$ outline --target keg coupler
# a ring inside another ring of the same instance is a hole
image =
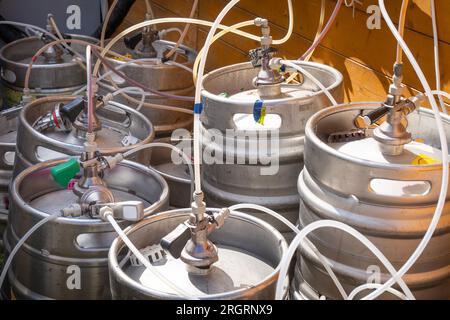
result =
[[[136,59],[149,58],[156,58],[160,59],[164,62],[166,60],[164,54],[167,49],[167,45],[163,42],[159,41],[160,37],[159,31],[154,28],[154,26],[147,26],[143,28],[142,27],[142,31],[129,37],[124,38],[124,43],[127,48],[132,52],[132,58]],[[176,52],[186,54],[186,51],[182,48],[177,48]],[[151,18],[147,13],[146,17],[146,21],[151,20]]]
[[[374,139],[378,142],[381,152],[386,155],[391,156],[401,155],[403,153],[404,145],[412,142],[411,133],[407,131],[407,121],[406,116],[415,110],[419,107],[419,103],[423,100],[424,96],[420,95],[407,99],[402,98],[404,87],[402,83],[403,66],[400,64],[395,64],[393,82],[390,86],[386,101],[384,102],[383,106],[371,112],[364,116],[360,116],[355,119],[355,125],[360,128],[369,127],[374,125],[385,116],[387,115],[386,120],[380,125],[375,128],[373,132]]]
[[[192,271],[202,272],[208,271],[212,264],[218,261],[218,252],[216,246],[208,239],[208,235],[215,230],[221,228],[230,214],[229,208],[224,208],[218,212],[214,213],[210,213],[206,210],[206,206],[203,200],[203,193],[194,193],[194,200],[191,205],[192,212],[189,219],[180,225],[161,240],[161,246],[171,254],[175,258],[180,258],[188,267]]]
[[[60,103],[56,104],[53,110],[37,119],[33,125],[33,128],[40,132],[50,129],[54,129],[58,131],[69,131],[74,130],[75,136],[86,139],[88,129],[87,102],[86,98],[78,98],[66,104]],[[101,130],[102,126],[95,112],[93,114],[93,131],[95,132]],[[101,97],[97,98],[100,102],[95,109],[99,108],[107,104]]]
[[[85,152],[81,156],[80,160],[72,159],[51,169],[52,176],[56,182],[65,188],[82,167],[84,172],[78,182],[74,184],[73,189],[74,194],[78,196],[80,202],[71,204],[67,207],[61,210],[62,216],[67,217],[78,217],[84,215],[90,216],[92,218],[99,218],[106,221],[106,214],[112,214],[115,219],[120,219],[130,221],[141,221],[144,217],[144,204],[140,201],[131,201],[115,202],[113,194],[107,187],[102,178],[104,170],[108,170],[114,168],[123,158],[122,153],[115,156],[109,156],[105,157],[99,154],[92,132],[86,134]]]
[[[261,47],[249,51],[249,54],[253,67],[261,67],[257,75],[253,80],[254,86],[258,88],[260,96],[276,95],[281,94],[281,89],[280,84],[285,80],[278,71],[270,67],[270,62],[273,56],[273,54],[277,52],[277,48],[271,47],[272,42],[272,38],[270,35],[270,29],[267,19],[257,18],[255,21],[255,25],[261,27],[262,32],[261,43]]]

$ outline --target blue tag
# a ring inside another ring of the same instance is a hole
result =
[[[197,114],[201,114],[203,109],[203,103],[199,102],[201,103],[198,103],[194,104],[194,113]]]
[[[263,100],[256,100],[254,104],[253,111],[253,113],[254,121],[262,124],[264,120],[265,113],[265,109],[263,106]]]

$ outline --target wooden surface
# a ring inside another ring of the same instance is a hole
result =
[[[395,40],[382,18],[381,29],[369,30],[365,24],[370,15],[366,11],[368,6],[376,4],[379,0],[362,0],[363,5],[357,5],[355,10],[343,6],[331,30],[314,54],[311,60],[332,65],[344,75],[346,101],[367,101],[384,99],[389,85],[395,54]],[[423,70],[430,84],[434,89],[435,83],[432,31],[429,0],[411,0],[408,10],[406,23],[405,38]],[[320,0],[293,0],[295,16],[294,33],[290,40],[279,48],[279,55],[292,59],[297,58],[309,47],[316,33],[320,9]],[[283,0],[243,0],[224,18],[224,24],[230,24],[259,17],[267,18],[271,23],[273,39],[277,39],[285,34],[288,21],[287,3]],[[208,70],[247,60],[246,55],[249,49],[259,46],[256,42],[234,35],[228,35],[213,45],[207,63]],[[450,0],[436,0],[441,68],[441,81],[443,89],[450,91],[450,26],[448,22],[450,17]],[[188,16],[192,5],[192,0],[152,0],[156,17],[179,16]],[[224,0],[200,0],[197,14],[199,18],[212,21],[228,1]],[[135,23],[142,21],[145,13],[144,0],[137,0],[121,29]],[[410,92],[423,91],[420,82],[405,57],[405,74],[404,81]],[[193,27],[187,39],[187,44],[201,48],[207,34],[208,29],[204,27]],[[395,23],[398,19],[401,0],[386,0],[388,10]],[[334,7],[337,0],[326,0],[326,22]],[[260,30],[249,26],[248,31],[259,34]]]

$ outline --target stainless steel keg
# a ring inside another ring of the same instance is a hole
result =
[[[80,88],[86,83],[86,79],[85,72],[74,59],[72,55],[63,52],[54,59],[47,57],[44,53],[33,65],[29,81],[30,95],[35,98],[61,94],[68,95]],[[37,37],[31,37],[17,40],[6,45],[0,49],[1,81],[4,108],[15,106],[21,102],[23,93],[26,72],[30,62],[35,53],[46,44],[44,41]],[[96,44],[96,39],[90,37],[78,35],[71,35],[72,38],[82,40]],[[69,46],[82,55],[85,55],[85,47],[74,43]]]
[[[442,168],[440,161],[440,143],[433,113],[428,109],[420,108],[408,115],[407,129],[412,135],[412,142],[404,145],[403,153],[394,156],[385,154],[374,138],[375,126],[363,129],[357,127],[355,120],[380,108],[381,103],[356,103],[321,110],[310,119],[305,128],[305,166],[297,181],[300,195],[300,226],[305,226],[314,221],[328,219],[339,221],[347,224],[364,234],[377,246],[397,270],[406,262],[424,236],[435,210],[441,186]],[[312,233],[309,238],[329,261],[332,268],[348,294],[357,286],[370,282],[385,282],[391,276],[371,252],[353,237],[340,231],[327,228]],[[418,260],[403,278],[417,299],[450,299],[450,213],[446,206],[433,237]],[[315,299],[322,295],[330,299],[342,298],[321,264],[308,247],[302,245],[299,251],[293,286],[293,298]],[[442,113],[447,139],[450,139],[450,117]],[[385,292],[380,298],[390,299],[395,297]],[[368,294],[367,289],[355,298]]]
[[[227,206],[238,203],[252,203],[266,206],[278,212],[295,224],[298,217],[298,193],[296,189],[296,180],[303,166],[304,128],[307,120],[315,113],[330,104],[329,100],[309,78],[305,77],[301,85],[289,85],[281,84],[281,92],[263,98],[253,84],[253,79],[258,75],[259,69],[254,67],[249,63],[241,63],[216,70],[207,75],[204,80],[202,95],[204,110],[201,118],[203,127],[203,147],[213,151],[217,155],[223,155],[223,164],[203,162],[203,186],[208,205],[216,207]],[[319,80],[331,93],[337,101],[342,101],[342,75],[335,69],[318,63],[302,62],[301,66]],[[291,230],[279,221],[264,214],[251,213],[270,223],[283,233],[290,234]],[[263,125],[256,123],[254,118],[255,104],[259,100],[265,109],[265,119]],[[218,131],[223,137],[222,142],[211,143],[211,137]],[[271,163],[264,163],[262,158],[270,156]],[[263,174],[261,170],[267,170],[273,167],[273,172]],[[226,135],[231,129],[235,136]],[[266,152],[259,148],[269,146]]]
[[[191,73],[178,66],[173,65],[168,62],[162,63],[161,60],[168,51],[175,46],[175,43],[163,40],[156,40],[150,44],[152,52],[145,55],[139,54],[135,50],[128,47],[123,40],[112,46],[112,50],[121,54],[129,56],[132,59],[142,58],[146,60],[145,65],[137,64],[129,64],[121,68],[127,62],[112,58],[108,58],[109,62],[115,67],[120,69],[126,76],[152,89],[166,93],[181,96],[192,96],[194,92],[194,85]],[[181,128],[190,128],[193,120],[193,116],[189,114],[152,108],[145,105],[140,110],[155,126],[156,136],[166,136],[176,129]],[[187,101],[181,101],[165,97],[152,94],[145,97],[145,103],[179,107],[188,109],[192,109],[193,102]],[[197,54],[194,49],[181,45],[174,56],[174,61],[179,63],[191,69]],[[135,100],[134,102],[122,95],[117,95],[117,101],[130,105],[137,105],[141,98],[141,94],[126,94]],[[115,83],[117,87],[122,88],[132,86],[123,79],[113,74],[112,79]],[[100,88],[104,91],[117,91],[108,81],[101,81]]]
[[[275,286],[282,256],[287,249],[286,242],[278,231],[263,221],[245,214],[232,213],[221,228],[210,234],[210,239],[218,248],[219,260],[206,272],[191,271],[180,259],[175,259],[160,246],[160,240],[188,218],[192,211],[191,209],[180,209],[156,214],[126,229],[126,233],[136,247],[150,257],[153,266],[179,288],[201,299],[275,299]],[[143,266],[136,263],[133,255],[129,256],[123,242],[119,238],[114,241],[109,254],[109,262],[111,285],[113,299],[179,299],[180,296]],[[207,209],[216,213],[219,209]]]
[[[107,261],[107,253],[116,234],[110,223],[88,215],[82,215],[77,217],[65,216],[48,222],[35,231],[18,252],[8,272],[8,278],[14,296],[19,299],[109,299],[111,295],[109,285]],[[76,203],[79,199],[74,189],[64,188],[57,184],[50,174],[50,169],[68,160],[64,159],[41,163],[27,169],[17,176],[11,186],[11,200],[10,217],[5,238],[5,246],[9,254],[22,236],[35,224],[51,214],[58,214],[71,203]],[[112,169],[103,171],[103,181],[116,201],[140,201],[144,204],[146,216],[168,208],[168,185],[161,176],[149,168],[133,162],[124,161]],[[123,228],[131,223],[120,219],[119,224]]]
[[[29,166],[40,162],[58,158],[68,155],[79,155],[83,150],[86,139],[86,121],[85,112],[81,111],[77,119],[66,131],[53,127],[41,130],[39,124],[48,117],[53,123],[54,115],[58,114],[58,109],[61,104],[65,104],[75,101],[75,97],[68,97],[50,97],[37,99],[24,107],[19,117],[19,126],[17,134],[17,151],[15,159],[14,176]],[[107,105],[96,109],[97,121],[96,142],[100,152],[105,155],[122,152],[152,141],[154,134],[153,127],[149,120],[140,113],[131,108],[125,106],[117,107]],[[145,153],[140,153],[138,161],[145,164],[148,160]]]
[[[12,177],[16,142],[16,135],[18,123],[18,114],[21,108],[12,108],[0,112],[0,199],[0,248],[2,248],[3,242],[3,233],[6,227],[8,211],[9,209],[9,202],[8,187]]]

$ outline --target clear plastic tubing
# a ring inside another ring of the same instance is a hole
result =
[[[372,290],[381,287],[381,284],[373,283],[369,283],[360,286],[354,289],[348,297],[347,300],[353,300],[356,295],[361,292],[365,290]],[[403,300],[408,300],[408,299],[404,294],[397,290],[393,288],[388,288],[386,291]]]
[[[254,204],[243,203],[245,204],[239,204],[229,207],[230,211],[235,211],[241,209],[251,209],[260,211],[268,214],[286,224],[290,229],[297,234],[301,231],[296,227],[288,220],[281,215],[274,211],[266,207]],[[348,299],[345,290],[330,266],[330,263],[327,258],[322,255],[312,242],[305,238],[307,244],[313,251],[319,259],[327,272],[336,286],[341,295],[344,299]]]
[[[430,92],[434,95],[441,96],[443,96],[448,99],[450,100],[450,94],[447,92],[440,90],[434,90]]]
[[[0,290],[2,286],[7,274],[9,268],[11,264],[13,259],[19,250],[28,238],[39,228],[46,223],[57,218],[59,216],[57,215],[48,215],[47,217],[41,220],[37,223],[25,233],[23,237],[21,238],[13,249],[8,257],[7,261],[6,261],[1,274],[0,277]]]
[[[157,19],[145,21],[132,26],[121,32],[110,41],[108,43],[100,54],[104,57],[111,47],[112,48],[117,41],[126,35],[136,30],[141,29],[147,26],[165,23],[187,23],[201,25],[210,27],[214,24],[212,22],[199,19],[185,18],[160,18],[162,19]],[[285,36],[281,39],[273,40],[273,45],[279,45],[285,43],[291,36],[293,31],[294,15],[293,11],[292,0],[288,0],[289,22],[288,30]],[[260,42],[260,36],[257,36],[250,33],[241,31],[236,29],[231,31],[231,32],[256,41]],[[94,74],[98,74],[100,63],[98,60],[94,68]],[[220,29],[226,29],[229,27],[219,24],[218,27]]]
[[[410,257],[397,273],[380,287],[362,299],[374,299],[380,295],[402,277],[413,265],[424,251],[434,232],[437,226],[442,213],[443,208],[445,204],[448,185],[448,148],[447,141],[440,112],[430,87],[423,72],[417,62],[414,56],[396,29],[387,11],[383,0],[379,0],[379,5],[383,16],[388,26],[409,60],[419,78],[431,105],[436,119],[436,123],[440,139],[442,155],[442,184],[436,209],[427,231],[416,249]]]
[[[303,60],[307,58],[315,49],[323,39],[328,32],[332,25],[338,13],[343,2],[343,0],[338,0],[334,9],[326,25],[320,34],[315,40],[311,46],[307,50],[299,59],[299,60]]]
[[[224,17],[240,0],[231,0],[224,8],[219,14],[213,24],[209,32],[205,41],[204,48],[205,48],[202,54],[199,66],[198,75],[196,83],[195,98],[194,102],[197,106],[201,104],[201,95],[204,73],[206,62],[206,58],[209,52],[209,47],[212,39],[220,23]],[[195,186],[195,193],[201,193],[201,176],[200,167],[201,157],[200,134],[201,136],[200,127],[200,122],[201,106],[200,110],[194,111],[194,128],[193,133],[194,143],[194,164]]]
[[[92,70],[91,48],[90,44],[86,48],[86,65],[87,83],[87,87],[88,119],[88,133],[93,133],[93,119],[94,115],[93,98],[92,77],[91,68]]]
[[[435,4],[435,0],[430,0],[430,5],[432,21],[433,34],[434,50],[435,69],[436,83],[436,90],[441,90],[440,64],[439,53],[439,42],[437,26],[437,21]],[[438,98],[442,111],[447,114],[447,110],[444,102],[440,94]]]
[[[144,104],[146,95],[146,93],[142,88],[136,87],[123,87],[125,88],[121,88],[113,92],[112,95],[114,97],[122,93],[133,94],[140,94],[141,96],[140,102],[138,106],[136,108],[137,111],[141,111],[140,110]]]
[[[299,245],[306,237],[310,233],[321,228],[333,228],[341,230],[348,233],[360,241],[364,245],[382,262],[384,266],[392,275],[396,275],[396,270],[389,261],[383,254],[371,241],[358,231],[346,224],[332,220],[320,220],[311,223],[304,227],[295,237],[290,245],[286,254],[284,255],[280,264],[281,266],[276,287],[276,299],[281,300],[283,297],[283,288],[285,280],[291,260]],[[408,298],[413,301],[414,297],[409,289],[403,281],[399,281],[400,286]]]
[[[337,102],[326,87],[316,78],[299,65],[297,64],[300,62],[295,62],[287,60],[280,60],[280,63],[292,68],[296,69],[299,72],[303,74],[312,80],[325,94],[328,98],[332,104],[333,106],[337,106],[339,104]]]
[[[233,31],[233,30],[237,30],[246,26],[250,26],[255,24],[255,20],[249,20],[247,21],[241,22],[233,25],[226,29],[222,30],[213,37],[210,43],[210,46],[217,40],[226,34]],[[198,53],[198,54],[194,62],[193,69],[193,77],[194,83],[195,83],[197,79],[198,69],[201,57],[203,54],[204,49],[205,51],[205,45]]]

